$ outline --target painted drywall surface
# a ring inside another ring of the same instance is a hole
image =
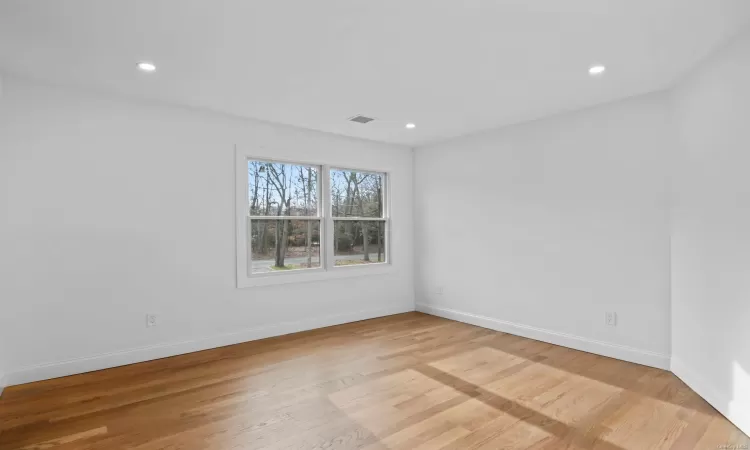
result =
[[[604,106],[450,141],[415,151],[416,289],[417,303],[481,316],[539,330],[561,333],[659,354],[667,365],[670,348],[668,162],[675,140],[670,128],[667,95],[662,93],[639,97]],[[617,312],[617,327],[605,326],[605,311]]]
[[[750,166],[750,29],[701,65],[672,92],[675,124],[681,143],[675,174],[675,198],[672,216],[672,278],[673,370],[746,432],[750,433],[750,177],[748,173]]]
[[[3,391],[6,386],[6,378],[4,369],[5,365],[4,358],[4,348],[8,343],[1,339],[3,336],[0,336],[0,394],[1,396]]]
[[[3,391],[6,386],[6,377],[4,371],[2,367],[0,367],[0,394],[1,396]],[[0,356],[2,356],[2,353],[0,353]]]
[[[10,341],[9,343],[0,332],[0,395],[6,385],[6,381],[5,372],[6,363],[5,356],[6,352],[5,348],[10,346]],[[4,302],[0,298],[0,312],[2,312],[2,303]],[[0,85],[2,80],[0,78]]]
[[[32,366],[251,329],[361,311],[413,309],[412,212],[412,153],[410,149],[228,117],[199,111],[111,98],[7,78],[0,110],[0,215],[0,311],[0,338],[13,344],[6,356],[5,374]],[[235,270],[234,144],[257,149],[258,156],[289,160],[322,161],[337,165],[390,170],[391,176],[393,274],[245,289],[236,289]],[[161,323],[155,328],[145,328],[145,313],[158,313]]]

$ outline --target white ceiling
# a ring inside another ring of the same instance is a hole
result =
[[[750,20],[750,0],[203,0],[0,0],[0,70],[41,79],[197,107],[340,134],[413,146],[664,88],[737,31]],[[592,80],[586,70],[596,61],[608,65],[606,76]],[[136,71],[135,62],[151,59],[159,69],[151,75]],[[367,125],[346,122],[357,113],[380,119]],[[408,121],[418,124],[414,131],[403,128]]]

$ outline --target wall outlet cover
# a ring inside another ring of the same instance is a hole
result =
[[[158,325],[158,316],[155,314],[147,314],[146,317],[146,327],[153,327],[157,325]]]

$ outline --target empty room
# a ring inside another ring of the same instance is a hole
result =
[[[750,449],[750,0],[0,0],[0,450],[403,450],[526,449],[545,450]]]

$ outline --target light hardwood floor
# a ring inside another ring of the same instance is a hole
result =
[[[91,373],[7,388],[0,400],[0,449],[108,449],[170,450],[187,449],[435,449],[652,449],[717,449],[724,445],[747,446],[750,440],[671,373],[417,313],[408,313]]]

